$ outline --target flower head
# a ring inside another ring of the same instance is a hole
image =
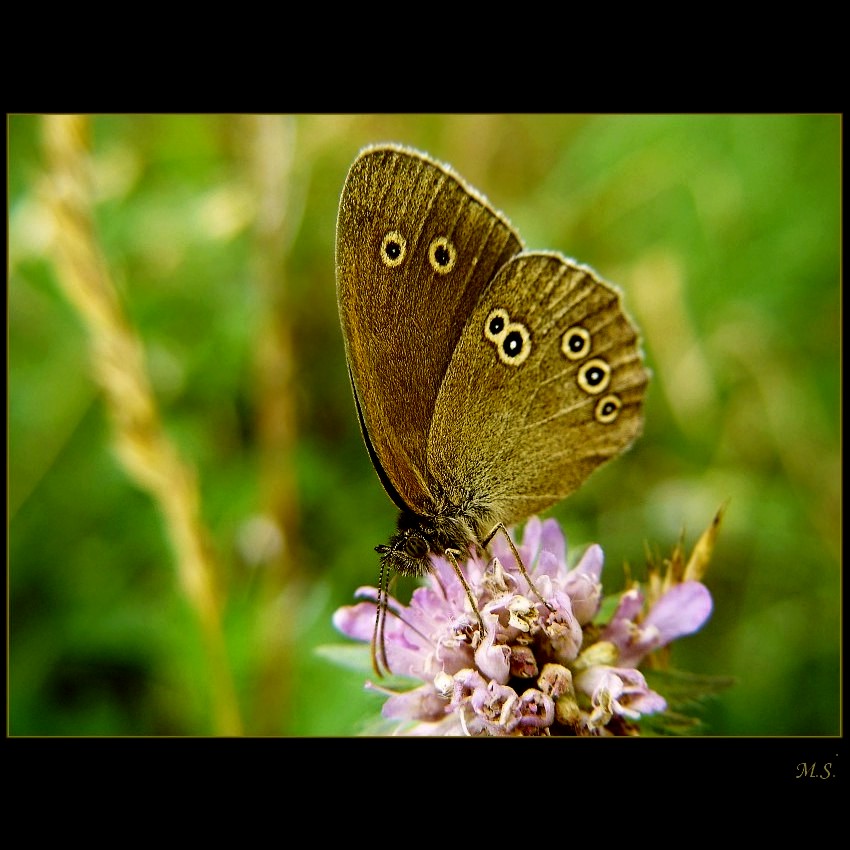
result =
[[[635,721],[666,708],[664,697],[650,689],[638,666],[647,654],[701,628],[711,613],[711,597],[705,585],[693,580],[673,583],[650,607],[638,586],[625,591],[608,623],[595,623],[602,601],[603,550],[597,545],[590,546],[572,569],[567,565],[565,540],[556,520],[541,521],[535,517],[528,520],[518,552],[534,585],[530,585],[506,540],[496,538],[491,547],[494,557],[487,561],[472,555],[462,567],[478,609],[478,618],[452,565],[444,558],[435,556],[428,582],[415,590],[407,606],[390,597],[384,636],[387,660],[393,673],[422,682],[411,690],[391,694],[381,710],[385,718],[398,722],[398,731],[406,734],[529,735],[606,735],[637,734]],[[341,633],[363,642],[371,639],[378,590],[367,586],[356,593],[368,601],[338,609],[333,622]]]

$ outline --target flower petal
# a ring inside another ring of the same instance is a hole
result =
[[[375,603],[362,603],[352,606],[343,606],[336,610],[331,618],[335,628],[348,637],[363,641],[371,641],[375,620],[376,612]]]
[[[581,625],[589,623],[596,614],[601,603],[602,587],[600,580],[604,557],[601,547],[595,544],[590,546],[578,564],[566,576],[562,583],[563,590],[571,597],[572,609],[574,614]]]
[[[658,629],[663,645],[681,636],[692,634],[701,628],[709,618],[713,605],[710,593],[703,583],[695,581],[689,581],[675,585],[662,596],[651,609],[644,622],[644,626],[652,625]]]
[[[602,570],[604,565],[604,553],[601,547],[597,544],[591,544],[577,564],[570,573],[580,573],[585,574],[593,578],[596,582],[600,582]]]
[[[534,572],[534,579],[536,584],[539,584],[543,578],[555,579],[563,572],[564,563],[558,559],[555,554],[547,550],[544,550],[540,552]]]
[[[505,685],[510,677],[510,647],[494,643],[499,633],[498,618],[493,614],[485,615],[487,632],[481,643],[475,651],[474,657],[476,665],[486,678]]]
[[[523,559],[526,569],[530,569],[533,565],[537,557],[540,550],[542,526],[543,524],[537,516],[533,516],[527,520],[524,530],[522,543],[518,548],[520,555]]]
[[[443,718],[449,701],[444,697],[431,685],[426,684],[422,686],[409,691],[392,695],[385,702],[382,707],[382,714],[385,718],[400,719],[414,719],[428,721],[435,721]]]
[[[543,522],[541,534],[541,550],[551,552],[560,564],[566,564],[566,539],[557,521],[551,517]]]
[[[554,720],[555,704],[552,697],[535,688],[529,688],[520,697],[518,712],[520,716],[519,725],[524,728],[537,729],[548,728]]]

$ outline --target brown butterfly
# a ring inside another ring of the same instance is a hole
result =
[[[450,168],[419,152],[393,144],[364,149],[350,168],[341,196],[337,225],[336,262],[338,304],[349,371],[364,441],[382,484],[400,512],[397,532],[382,546],[373,663],[386,668],[382,634],[389,571],[420,577],[431,571],[431,554],[448,556],[465,588],[483,633],[485,627],[457,560],[472,550],[483,550],[496,532],[549,508],[579,487],[595,468],[625,451],[642,431],[642,405],[648,378],[635,328],[622,309],[620,293],[588,268],[553,252],[527,252],[508,220]]]

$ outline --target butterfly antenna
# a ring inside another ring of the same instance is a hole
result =
[[[373,670],[380,679],[387,673],[391,672],[387,661],[385,648],[384,627],[386,618],[388,586],[387,569],[382,557],[380,561],[380,568],[378,588],[378,596],[375,623],[371,645],[371,657]]]
[[[503,523],[499,522],[481,544],[484,549],[499,531],[503,532],[507,540],[520,571],[526,580],[531,590],[544,605],[551,611],[555,610],[552,604],[545,600],[535,586],[511,537]]]

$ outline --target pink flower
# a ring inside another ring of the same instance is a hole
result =
[[[666,645],[676,638],[694,633],[704,625],[712,612],[712,600],[708,589],[698,581],[687,581],[672,586],[650,609],[645,618],[639,618],[644,606],[644,597],[640,589],[635,588],[625,593],[609,624],[601,634],[599,638],[613,642],[619,650],[618,664],[635,668],[648,653]]]
[[[473,555],[462,566],[485,628],[484,632],[451,565],[443,558],[433,557],[433,573],[414,591],[408,606],[390,597],[385,627],[386,658],[393,673],[420,682],[412,690],[391,693],[382,708],[383,717],[394,722],[398,733],[420,735],[596,735],[635,734],[635,723],[644,715],[665,710],[665,699],[650,689],[637,666],[647,653],[703,626],[711,611],[711,596],[702,584],[692,581],[673,586],[643,617],[644,599],[639,589],[626,592],[609,623],[601,628],[593,622],[601,606],[603,553],[599,545],[591,545],[572,569],[567,564],[566,542],[556,521],[529,519],[518,551],[535,586],[530,587],[505,539],[496,538],[491,545],[494,556],[488,563]],[[332,618],[337,629],[354,640],[370,642],[375,622],[376,588],[364,587],[356,595],[369,601],[338,609]]]
[[[592,709],[586,718],[587,728],[590,732],[596,734],[603,730],[616,716],[631,721],[638,720],[642,714],[650,714],[662,711],[666,708],[666,702],[660,695],[649,689],[643,675],[636,669],[599,665],[588,668],[574,679],[576,688],[591,698]]]

